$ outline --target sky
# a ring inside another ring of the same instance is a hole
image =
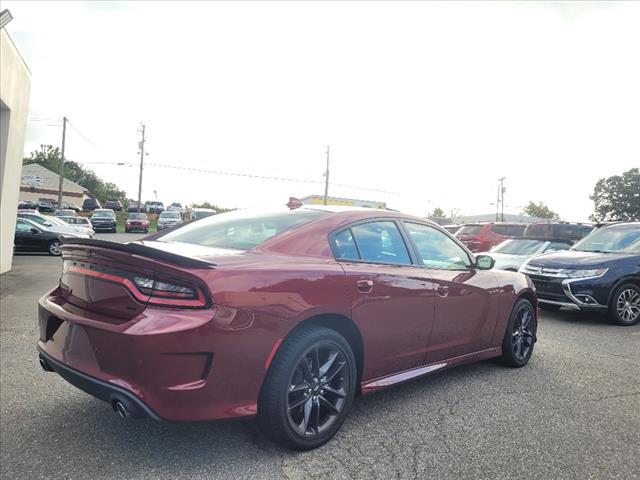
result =
[[[137,199],[139,124],[146,123],[147,137],[142,199],[186,203],[207,201],[228,208],[285,204],[289,198],[324,193],[325,150],[330,146],[330,195],[388,202],[387,206],[421,216],[437,207],[467,215],[494,212],[498,177],[505,177],[505,212],[518,213],[531,200],[544,202],[566,220],[585,221],[594,209],[589,197],[597,180],[640,165],[640,2],[410,2],[240,3],[174,2],[3,2],[15,19],[6,27],[33,74],[25,155],[45,144],[61,145],[62,116],[69,118],[65,156],[90,168]],[[215,174],[211,171],[308,180],[297,182]]]

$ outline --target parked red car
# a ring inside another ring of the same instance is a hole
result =
[[[473,252],[484,252],[501,243],[508,238],[513,238],[522,237],[527,224],[517,223],[477,223],[473,224],[464,224],[454,235]]]
[[[149,221],[147,215],[144,213],[128,213],[128,215],[125,224],[125,232],[128,233],[137,230],[148,234],[149,228]]]
[[[265,212],[236,211],[214,216],[125,245],[97,239],[63,239],[63,265],[59,285],[39,299],[39,361],[45,370],[54,371],[82,390],[110,403],[120,415],[179,421],[209,420],[257,415],[265,433],[291,448],[305,450],[324,444],[340,429],[356,394],[365,394],[463,363],[499,356],[510,366],[523,367],[531,356],[536,338],[537,303],[531,280],[519,273],[489,270],[494,264],[490,256],[475,256],[437,225],[419,218],[383,210],[304,207],[293,210]]]

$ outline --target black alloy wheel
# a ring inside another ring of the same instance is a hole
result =
[[[357,377],[356,363],[351,347],[344,337],[334,330],[328,328],[310,325],[301,327],[293,331],[280,346],[271,364],[261,391],[258,406],[258,418],[263,431],[275,441],[295,450],[308,450],[321,446],[333,437],[344,421],[352,404],[356,389]]]
[[[347,394],[351,380],[346,365],[346,353],[336,344],[327,342],[316,344],[305,353],[300,360],[290,379],[287,404],[289,424],[303,437],[316,437],[328,429],[339,416],[345,406]]]
[[[521,299],[515,305],[508,323],[502,346],[502,357],[504,362],[508,365],[514,367],[521,367],[527,364],[532,354],[536,340],[537,324],[536,312],[530,301],[526,299]]]

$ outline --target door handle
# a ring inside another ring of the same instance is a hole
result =
[[[372,291],[373,287],[373,281],[369,280],[358,280],[357,283],[357,288],[360,293],[369,293]]]
[[[446,297],[448,293],[449,287],[445,285],[438,285],[437,292],[438,295],[442,297]]]

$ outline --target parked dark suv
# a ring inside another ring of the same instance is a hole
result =
[[[106,209],[110,209],[116,211],[122,211],[123,207],[122,203],[118,200],[109,200],[105,202],[104,207]]]
[[[553,310],[565,307],[572,309],[608,313],[612,321],[621,325],[632,325],[640,322],[640,222],[625,222],[605,226],[594,231],[569,250],[556,252],[535,257],[521,267],[520,271],[529,276],[535,285],[540,307]]]
[[[113,233],[116,233],[117,229],[117,220],[114,211],[110,209],[95,209],[93,214],[90,219],[93,228],[96,232],[101,231],[105,231]]]
[[[82,207],[84,211],[93,211],[93,210],[102,208],[101,204],[100,203],[97,199],[93,198],[88,198],[83,201],[83,207]]]
[[[492,247],[497,245],[510,238],[522,237],[527,224],[521,223],[473,223],[463,225],[454,235],[474,253],[489,251]]]
[[[589,234],[594,229],[593,225],[578,223],[557,222],[553,223],[533,223],[528,225],[525,230],[523,236],[526,237],[538,237],[559,238],[571,240],[580,240]]]

